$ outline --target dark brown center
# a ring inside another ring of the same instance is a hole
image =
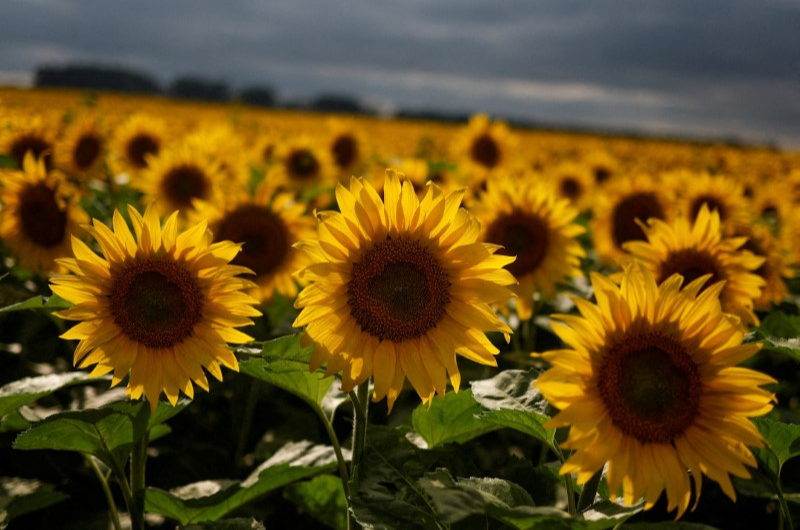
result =
[[[215,234],[218,241],[227,240],[244,244],[241,250],[231,263],[249,268],[258,276],[266,275],[274,271],[283,261],[289,251],[289,236],[285,224],[277,215],[265,208],[254,205],[243,205],[229,213],[221,220]]]
[[[348,284],[348,303],[351,314],[363,331],[381,340],[400,342],[416,338],[424,334],[442,319],[450,300],[449,295],[450,284],[447,274],[433,254],[418,242],[400,238],[379,242],[364,254],[360,261],[353,264],[352,277]]]
[[[623,337],[619,343],[610,347],[603,357],[598,374],[597,388],[614,425],[627,435],[631,436],[643,443],[669,443],[692,425],[699,412],[699,403],[702,392],[702,385],[696,364],[683,345],[657,331],[643,334]]]
[[[501,155],[500,150],[495,140],[489,134],[482,134],[473,141],[470,152],[472,160],[489,169],[493,169],[499,164]]]
[[[683,249],[670,253],[661,265],[659,279],[658,283],[663,282],[675,273],[680,274],[683,278],[683,286],[687,285],[698,278],[711,273],[711,278],[705,282],[700,292],[704,291],[707,287],[721,280],[725,279],[717,261],[714,257],[704,252],[693,249]]]
[[[27,238],[42,247],[51,248],[62,243],[66,235],[67,217],[67,212],[59,207],[54,190],[42,182],[26,186],[21,191],[19,197],[19,204],[17,213],[22,231]]]
[[[720,216],[720,220],[724,221],[727,217],[727,210],[724,204],[716,197],[709,195],[700,195],[693,200],[690,206],[690,217],[692,221],[695,221],[703,205],[705,203],[710,211],[717,210]]]
[[[643,230],[636,221],[637,219],[644,222],[651,218],[665,219],[665,215],[661,204],[653,192],[640,192],[628,196],[623,199],[614,207],[612,217],[612,238],[617,248],[621,249],[624,242],[635,240],[645,241],[647,239]]]
[[[92,167],[100,154],[102,145],[100,138],[93,134],[88,134],[81,137],[76,144],[73,154],[74,165],[81,171],[85,171]]]
[[[161,186],[163,194],[175,205],[179,208],[193,209],[193,199],[206,199],[210,191],[210,183],[203,170],[195,165],[179,165],[169,170],[163,178]]]
[[[536,215],[515,210],[511,213],[498,217],[487,229],[486,238],[487,242],[504,246],[498,253],[511,256],[516,256],[516,260],[505,267],[515,276],[521,277],[536,270],[541,264],[547,254],[550,238],[550,229],[546,221]]]
[[[146,155],[157,155],[160,149],[160,143],[156,138],[145,133],[140,133],[130,139],[126,147],[127,157],[131,164],[138,169],[142,169],[147,167]]]
[[[332,148],[332,152],[336,165],[341,169],[345,169],[351,166],[358,156],[358,146],[354,138],[349,135],[339,135],[333,143]]]
[[[578,180],[573,177],[563,177],[560,182],[559,187],[562,195],[572,201],[579,199],[583,192],[583,188]]]
[[[307,149],[297,149],[289,156],[288,163],[289,175],[292,179],[297,180],[304,181],[312,179],[319,173],[320,166],[318,161],[314,154]]]
[[[10,148],[10,153],[16,162],[19,168],[23,168],[23,163],[26,153],[31,152],[35,158],[43,160],[47,171],[52,170],[52,145],[44,138],[34,133],[26,133],[16,138],[13,142]]]
[[[611,176],[611,171],[605,167],[599,166],[594,168],[594,176],[596,184],[602,184],[609,180]]]
[[[186,269],[173,262],[153,258],[132,264],[116,276],[110,293],[111,311],[115,322],[126,336],[132,340],[152,348],[169,348],[190,336],[195,325],[201,318],[203,298],[196,281]]]

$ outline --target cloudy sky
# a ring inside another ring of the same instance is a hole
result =
[[[402,107],[489,113],[557,125],[773,142],[800,148],[800,0],[608,0],[600,2],[568,0],[168,0],[3,0],[3,29],[0,33],[0,84],[28,84],[37,65],[94,62],[132,67],[151,74],[165,84],[179,75],[194,75],[225,81],[234,88],[255,84],[271,85],[283,99],[309,98],[322,92],[352,94],[387,112]]]

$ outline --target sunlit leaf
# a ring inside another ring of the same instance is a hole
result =
[[[336,476],[326,474],[318,476],[310,480],[293,484],[287,487],[284,492],[284,496],[291,500],[302,510],[327,527],[339,530],[345,530],[347,526],[347,506],[341,479]]]
[[[36,296],[24,301],[0,308],[0,313],[24,310],[34,310],[38,309],[55,310],[65,309],[71,307],[73,304],[56,295],[51,296],[46,298],[41,296]]]
[[[492,430],[499,428],[491,423],[484,423],[475,417],[483,410],[474,399],[470,390],[466,390],[458,393],[450,392],[446,394],[444,398],[434,398],[429,406],[425,404],[420,405],[412,412],[412,425],[414,429],[427,443],[429,447],[435,447],[450,442],[463,443]]]
[[[35,479],[4,477],[0,477],[0,528],[4,528],[15,518],[47,507],[66,500],[70,496],[55,489],[52,485],[43,483]]]
[[[14,443],[14,448],[20,450],[39,450],[43,449],[73,451],[90,454],[98,458],[110,467],[124,465],[134,439],[142,436],[146,428],[154,428],[185,408],[188,402],[181,402],[175,407],[161,402],[155,414],[149,415],[144,407],[150,407],[148,403],[124,401],[111,404],[103,408],[64,412],[52,415],[19,435]]]
[[[800,455],[800,425],[788,424],[765,418],[757,418],[753,420],[770,447],[755,450],[756,453],[778,477],[785,462],[794,457]]]
[[[22,406],[29,404],[62,388],[81,383],[99,379],[90,379],[85,372],[69,372],[60,374],[55,374],[21,379],[8,384],[0,388],[0,418],[17,410]]]
[[[145,508],[147,512],[160,514],[184,524],[218,520],[234,510],[269,492],[301,479],[305,479],[326,471],[332,470],[336,465],[335,455],[332,447],[313,444],[307,441],[289,443],[283,447],[254,471],[248,478],[241,482],[229,480],[210,480],[194,483],[167,491],[156,488],[148,488],[145,499]]]
[[[319,408],[325,396],[333,381],[333,377],[324,377],[322,371],[310,372],[308,363],[310,358],[311,347],[301,348],[300,343],[300,336],[297,334],[266,342],[263,347],[261,356],[249,358],[240,362],[240,372],[274,385],[302,399],[315,408]]]

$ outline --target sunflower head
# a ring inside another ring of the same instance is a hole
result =
[[[446,195],[432,183],[421,201],[409,181],[401,183],[394,171],[388,171],[382,198],[365,180],[352,178],[348,189],[340,184],[335,191],[340,211],[319,213],[318,239],[299,242],[296,246],[307,254],[312,263],[297,274],[300,279],[312,282],[299,295],[295,305],[302,311],[293,325],[306,327],[303,341],[314,345],[311,369],[327,362],[328,373],[342,372],[343,389],[348,390],[374,376],[374,401],[386,398],[391,409],[407,377],[424,402],[429,402],[435,393],[444,395],[448,380],[457,391],[460,381],[456,353],[483,364],[496,365],[494,356],[499,352],[484,335],[484,331],[511,332],[510,328],[496,317],[489,304],[504,302],[512,294],[508,287],[516,283],[512,275],[502,268],[514,258],[494,254],[498,247],[478,242],[479,224],[467,211],[459,208],[463,190]]]
[[[6,129],[0,135],[0,152],[9,155],[16,163],[18,168],[22,169],[26,155],[30,153],[35,159],[42,161],[46,170],[50,171],[54,168],[53,157],[55,146],[55,141],[52,127],[39,116],[29,117],[12,119]]]
[[[466,175],[470,178],[478,178],[492,172],[508,169],[513,160],[511,155],[516,144],[516,140],[505,123],[499,121],[491,122],[487,115],[481,114],[472,117],[466,127],[455,136],[453,147],[454,158],[458,162],[461,173]]]
[[[159,118],[143,114],[137,114],[130,118],[118,128],[114,136],[113,145],[121,171],[129,171],[137,173],[145,169],[148,165],[149,158],[158,155],[166,143],[167,135],[167,127],[165,122]]]
[[[499,246],[498,254],[517,257],[515,261],[505,267],[520,281],[514,290],[518,296],[515,300],[519,318],[525,321],[532,316],[534,292],[538,290],[548,297],[555,296],[557,284],[566,282],[569,278],[581,276],[580,259],[586,255],[576,238],[585,231],[583,227],[573,222],[579,213],[565,199],[557,199],[549,189],[528,179],[492,179],[476,208],[476,214],[481,223],[481,239],[487,243]]]
[[[651,269],[660,283],[675,274],[680,274],[686,285],[701,277],[711,278],[701,286],[703,290],[715,282],[726,281],[720,293],[723,310],[739,317],[745,325],[759,323],[753,311],[754,300],[758,299],[765,284],[764,279],[753,273],[765,260],[741,249],[747,239],[724,237],[718,212],[710,210],[703,204],[693,224],[686,217],[679,217],[670,224],[653,218],[643,227],[648,241],[631,241],[622,245],[630,254]]]
[[[574,451],[561,468],[561,474],[578,473],[578,483],[584,483],[606,465],[610,492],[622,489],[625,503],[630,505],[645,497],[647,510],[653,506],[665,489],[669,508],[681,516],[688,507],[691,495],[688,470],[694,480],[697,501],[700,495],[703,474],[719,483],[726,495],[736,500],[730,476],[750,477],[745,465],[754,467],[757,462],[747,446],[763,447],[763,439],[749,418],[770,412],[774,395],[758,387],[775,382],[772,378],[737,365],[757,352],[759,344],[743,344],[743,332],[735,318],[724,313],[718,299],[724,284],[718,282],[700,292],[708,276],[701,277],[681,289],[682,277],[675,275],[658,284],[649,270],[636,263],[627,265],[619,286],[602,276],[591,274],[597,305],[577,298],[580,315],[557,315],[553,329],[569,348],[541,355],[553,365],[535,383],[546,399],[561,411],[546,426],[551,427],[571,426],[565,446]]]
[[[75,304],[72,308],[56,313],[60,318],[81,321],[61,336],[66,339],[79,340],[74,356],[74,364],[81,369],[95,364],[92,376],[100,376],[113,371],[112,385],[117,385],[129,374],[127,389],[133,400],[145,396],[154,411],[162,390],[174,406],[181,391],[192,399],[194,383],[208,391],[208,383],[203,368],[221,381],[220,364],[238,371],[238,363],[226,343],[244,343],[253,339],[234,328],[252,324],[250,317],[261,315],[252,307],[257,301],[242,292],[253,284],[236,276],[249,270],[229,264],[239,251],[240,245],[227,241],[214,243],[204,221],[179,234],[177,212],[173,213],[162,228],[155,207],[149,207],[143,216],[130,205],[128,211],[134,228],[135,238],[119,211],[113,213],[113,231],[98,220],[84,226],[102,249],[102,256],[97,255],[84,243],[73,237],[72,246],[75,257],[59,260],[71,274],[53,277],[51,287],[54,293]]]
[[[192,212],[196,200],[212,202],[219,198],[221,181],[225,178],[220,165],[194,146],[188,144],[184,144],[175,148],[164,150],[156,157],[151,157],[148,167],[131,183],[145,194],[144,203],[149,204],[154,202],[158,204],[161,212],[170,212],[178,210],[185,216]]]
[[[556,196],[569,200],[574,206],[581,210],[585,209],[590,205],[593,195],[591,192],[594,185],[594,178],[592,173],[587,165],[571,162],[562,162],[547,172],[546,177],[553,189]]]
[[[277,163],[272,167],[268,178],[280,183],[280,186],[287,189],[296,190],[331,187],[335,181],[335,167],[330,152],[322,148],[308,137],[299,137],[282,143],[278,146],[276,155]]]
[[[208,220],[210,228],[216,240],[221,241],[227,240],[242,244],[242,251],[233,259],[232,264],[244,267],[254,272],[252,280],[255,285],[249,294],[262,301],[269,301],[276,292],[292,300],[297,294],[297,286],[292,274],[308,263],[305,254],[294,248],[294,244],[303,239],[311,239],[314,235],[314,219],[306,213],[306,204],[296,200],[295,194],[285,192],[275,193],[269,182],[260,183],[253,196],[243,192],[228,195],[228,200],[223,204],[214,204],[203,201],[196,202],[195,218]]]
[[[78,194],[59,172],[47,172],[44,160],[35,158],[29,151],[24,159],[21,171],[10,171],[3,175],[4,185],[0,199],[0,237],[21,265],[42,274],[52,271],[62,270],[55,261],[70,254],[70,237],[80,231],[79,226],[89,219],[76,202]]]
[[[105,136],[96,118],[84,115],[72,122],[57,145],[55,152],[56,164],[66,172],[79,178],[95,174],[101,167],[105,158],[105,147],[106,141]]]
[[[341,174],[345,174],[354,170],[360,165],[365,156],[364,140],[356,127],[351,123],[340,120],[334,120],[329,123],[329,128],[327,144],[332,159],[337,169]]]
[[[630,241],[643,241],[647,239],[641,224],[652,218],[667,221],[671,212],[672,198],[665,189],[647,175],[638,175],[616,179],[613,186],[603,187],[603,193],[597,195],[596,201],[593,206],[592,231],[594,243],[599,259],[606,263],[611,263],[624,257],[623,245]]]

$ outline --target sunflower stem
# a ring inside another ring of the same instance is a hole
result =
[[[331,422],[324,412],[320,407],[313,408],[322,421],[328,435],[333,446],[336,457],[345,497],[346,508],[348,513],[348,528],[350,528],[349,505],[349,475],[346,463],[342,453],[341,446],[334,430]]]
[[[584,484],[583,489],[580,495],[577,507],[577,512],[581,512],[583,511],[593,504],[597,491],[602,475],[602,467]]]
[[[120,530],[122,529],[118,511],[108,482],[108,477],[100,469],[96,462],[94,457],[85,453],[84,455],[87,461],[99,480],[108,504],[110,517],[115,530]]]
[[[357,491],[359,479],[359,468],[366,444],[366,435],[368,419],[369,387],[369,379],[357,387],[357,393],[349,392],[353,401],[354,413],[354,421],[350,478],[351,476],[350,491]],[[359,528],[359,526],[352,516],[352,512],[348,511],[348,527]]]
[[[145,472],[149,434],[149,429],[146,429],[140,439],[134,441],[131,452],[130,469],[130,483],[132,498],[132,506],[129,507],[130,511],[131,521],[133,530],[144,530],[144,524],[145,479]],[[146,415],[147,420],[149,423],[150,412],[149,403],[145,403]]]
[[[774,484],[780,507],[781,524],[781,528],[785,528],[787,530],[793,530],[794,528],[790,512],[783,493],[779,478],[776,475]]]

